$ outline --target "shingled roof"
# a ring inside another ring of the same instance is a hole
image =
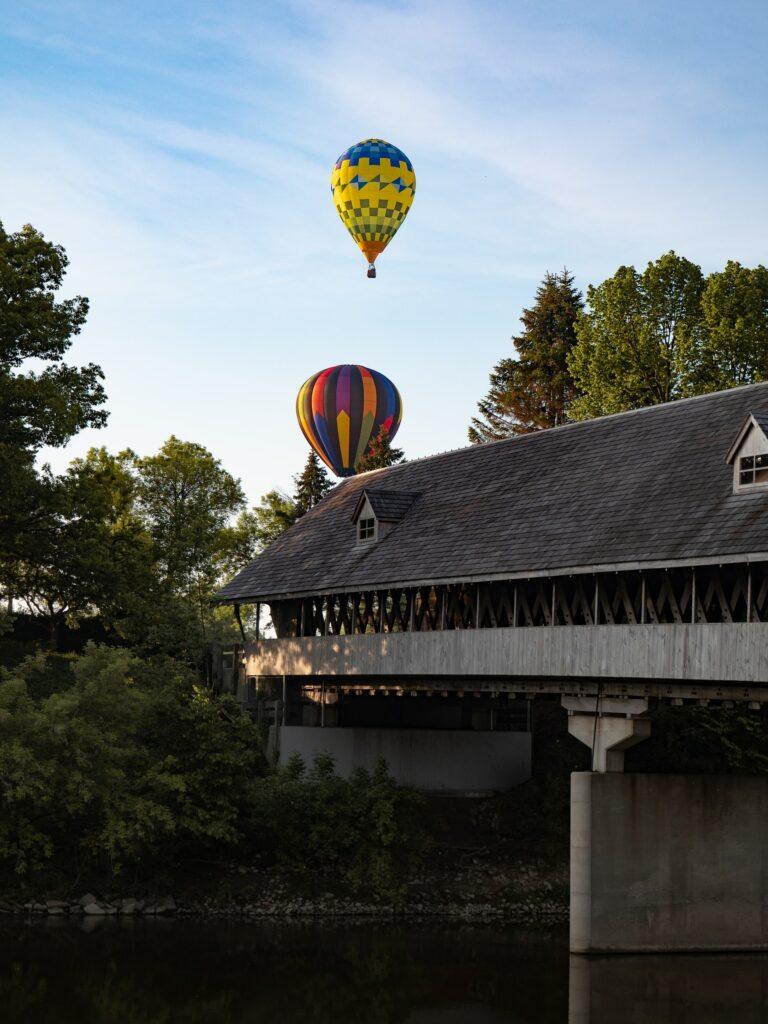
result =
[[[768,556],[768,491],[732,494],[732,471],[724,459],[747,414],[768,415],[768,382],[606,417],[428,457],[343,480],[323,500],[222,589],[217,599],[224,602],[248,601],[363,588],[625,568]],[[357,545],[351,517],[365,488],[383,495],[389,492],[417,495],[403,516],[383,539],[368,545]]]
[[[417,494],[392,490],[383,490],[366,487],[360,492],[352,518],[353,522],[356,521],[366,498],[367,498],[374,515],[380,522],[396,522],[402,519],[418,496]]]

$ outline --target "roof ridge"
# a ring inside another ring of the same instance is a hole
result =
[[[446,457],[460,452],[476,450],[481,451],[494,446],[514,443],[550,434],[555,431],[562,431],[592,425],[619,418],[633,416],[684,405],[754,388],[768,387],[768,381],[758,381],[753,383],[660,403],[577,421],[571,421],[551,427],[526,433],[479,443],[471,443],[461,447],[416,457],[391,466],[369,471],[363,474],[358,474],[348,479],[357,479],[370,473],[387,472],[419,462]]]

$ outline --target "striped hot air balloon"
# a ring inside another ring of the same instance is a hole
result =
[[[300,427],[310,445],[337,477],[354,476],[372,438],[377,437],[382,427],[393,438],[398,430],[402,416],[402,401],[398,390],[388,378],[379,372],[360,365],[342,364],[325,369],[311,376],[302,386],[297,396],[296,411]]]

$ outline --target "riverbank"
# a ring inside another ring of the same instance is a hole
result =
[[[481,861],[459,870],[424,873],[408,882],[397,899],[389,901],[330,891],[315,894],[299,890],[273,873],[232,865],[216,880],[204,885],[186,883],[173,892],[153,893],[151,886],[124,887],[121,892],[94,889],[77,895],[59,891],[27,893],[18,890],[0,899],[0,914],[67,917],[111,917],[201,916],[220,918],[304,918],[321,919],[351,917],[386,919],[428,918],[438,920],[497,921],[532,924],[563,921],[568,917],[567,869],[543,864],[510,864],[504,867]]]
[[[0,883],[0,914],[52,916],[201,916],[221,918],[414,918],[521,923],[556,922],[568,919],[567,804],[533,782],[497,797],[425,797],[420,810],[427,843],[416,860],[409,861],[397,886],[390,892],[375,888],[374,865],[352,885],[321,864],[293,873],[259,861],[212,861],[190,860],[147,872],[144,876],[102,878],[94,875],[73,879],[64,876]]]

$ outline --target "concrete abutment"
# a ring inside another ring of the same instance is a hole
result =
[[[697,952],[768,950],[768,779],[759,777],[629,774],[609,772],[573,773],[571,783],[571,909],[570,944],[572,953]]]

